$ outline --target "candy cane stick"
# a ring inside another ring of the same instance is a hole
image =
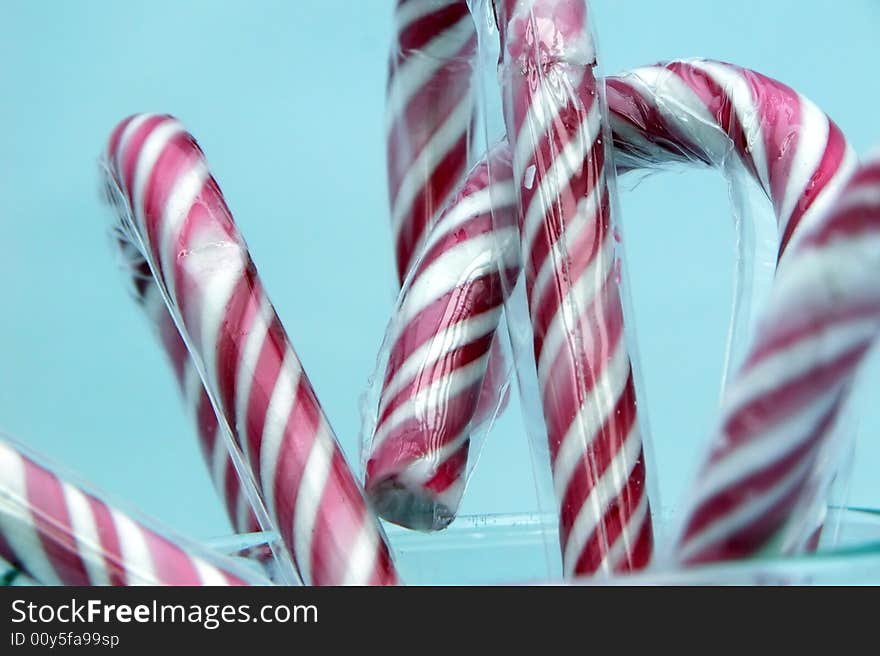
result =
[[[830,207],[802,219],[802,228],[780,261],[776,281],[745,361],[724,395],[721,416],[709,456],[688,498],[688,506],[676,554],[682,562],[694,563],[748,556],[769,545],[789,520],[816,466],[816,456],[831,435],[843,400],[848,393],[855,374],[880,328],[880,159],[876,156],[857,171]],[[814,527],[809,523],[802,528],[808,532]]]
[[[597,82],[594,74],[595,54],[584,0],[497,0],[494,5],[502,42],[501,73],[505,84],[503,102],[522,219],[522,246],[537,368],[556,492],[560,505],[560,535],[565,575],[631,570],[645,566],[649,560],[653,540],[645,480],[645,469],[630,360],[626,349],[605,171],[605,149]]]
[[[190,410],[195,422],[200,446],[212,480],[219,495],[224,501],[231,524],[237,532],[244,533],[260,531],[260,526],[242,489],[208,394],[190,357],[186,347],[162,298],[161,291],[150,273],[149,264],[135,247],[123,235],[119,235],[116,243],[128,277],[132,281],[135,300],[144,311],[155,330],[170,360],[186,405]],[[253,555],[261,558],[269,558],[271,551],[260,548]]]
[[[236,585],[264,584],[268,582],[220,557],[201,552],[198,547],[171,540],[42,465],[12,442],[0,439],[0,557],[43,585]]]
[[[503,289],[512,284],[519,270],[518,243],[509,149],[506,144],[495,148],[472,171],[432,228],[400,296],[388,338],[389,353],[366,475],[367,490],[382,517],[410,528],[441,529],[452,520],[462,495],[470,434],[478,413],[478,400],[485,383],[493,340],[503,303]],[[491,185],[490,177],[504,182]]]
[[[112,132],[107,152],[108,172],[130,214],[123,217],[136,244],[177,317],[223,420],[236,442],[304,584],[393,584],[397,579],[382,530],[366,503],[287,336],[264,291],[246,247],[198,145],[178,121],[168,116],[144,114],[127,118]]]

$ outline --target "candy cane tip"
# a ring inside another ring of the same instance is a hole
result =
[[[374,508],[380,517],[391,523],[410,529],[422,531],[436,531],[444,529],[451,523],[455,516],[454,509],[442,502],[422,488],[407,486],[395,477],[386,477],[368,486],[367,493]]]

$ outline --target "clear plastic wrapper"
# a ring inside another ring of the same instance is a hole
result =
[[[531,324],[531,358],[520,356],[517,363],[536,371],[543,426],[541,440],[546,441],[559,517],[559,537],[564,575],[608,574],[644,568],[652,557],[653,535],[643,441],[620,287],[623,278],[614,214],[615,183],[597,67],[597,55],[587,3],[582,0],[495,1],[491,7],[500,40],[498,71],[506,132],[513,154],[513,179],[517,192],[525,291]]]
[[[276,573],[282,582],[313,584],[394,584],[397,578],[385,536],[343,454],[321,406],[261,282],[247,248],[197,142],[175,118],[165,115],[139,114],[122,121],[110,135],[105,165],[108,196],[118,212],[118,234],[143,261],[134,268],[142,272],[141,287],[146,295],[149,281],[154,283],[182,339],[163,340],[177,369],[192,365],[186,400],[201,403],[199,419],[212,422],[215,444],[220,439],[227,449],[212,448],[212,463],[229,470],[228,459],[241,484],[231,505],[244,514],[240,525],[249,526],[248,503],[261,529],[279,534],[281,544],[273,545]],[[192,361],[177,351],[183,342]],[[235,482],[230,471],[225,482]]]
[[[624,313],[609,310],[618,294],[603,294],[612,283],[626,282],[620,266],[621,247],[596,248],[603,240],[591,234],[580,235],[587,217],[619,239],[603,203],[589,203],[591,187],[600,188],[601,129],[594,129],[591,140],[577,134],[588,125],[590,98],[599,91],[584,83],[583,69],[595,63],[591,40],[576,29],[588,14],[580,2],[492,2],[493,14],[501,26],[500,74],[508,136],[514,143],[515,180],[520,181],[525,281],[533,331],[533,354],[524,353],[521,327],[511,325],[519,375],[529,379],[536,360],[545,426],[535,439],[549,439],[549,454],[559,506],[564,560],[578,553],[569,543],[571,528],[579,521],[596,532],[587,539],[600,553],[621,554],[613,539],[625,534],[633,515],[632,506],[608,493],[615,480],[618,493],[640,459],[634,446],[616,474],[605,475],[624,440],[606,432],[625,416],[620,405],[631,382],[615,383],[628,375],[626,364],[615,367],[615,341],[620,317],[630,315],[624,290]],[[722,170],[730,182],[738,228],[737,277],[726,365],[735,371],[761,344],[761,335],[752,335],[763,308],[754,300],[768,297],[767,229],[750,211],[746,186],[756,184],[770,201],[777,218],[779,260],[783,261],[787,248],[816,217],[821,217],[854,164],[854,156],[837,128],[813,104],[784,85],[753,72],[718,62],[694,59],[639,69],[605,81],[614,166],[619,173],[684,164],[708,165]],[[815,450],[797,465],[813,472],[799,481],[769,535],[766,531],[741,553],[716,556],[731,557],[761,549],[808,550],[851,431],[840,428],[817,457]],[[562,345],[570,374],[566,382],[555,383],[546,349],[547,334]],[[581,453],[579,466],[560,460],[560,446],[573,436],[572,414],[579,419],[581,435],[562,454]],[[582,481],[574,485],[593,505],[592,515],[579,509],[573,483],[580,474]],[[766,455],[774,451],[771,426],[765,426]],[[739,479],[757,475],[760,465],[757,470],[741,470]],[[826,434],[821,421],[817,416],[811,427]],[[737,392],[725,391],[721,402],[726,403]],[[580,419],[592,412],[591,422]],[[573,506],[579,519],[571,520]],[[551,331],[562,326],[559,337]]]
[[[250,566],[178,536],[132,511],[108,501],[68,474],[49,464],[15,441],[0,436],[0,556],[17,575],[7,575],[8,583],[34,583],[44,585],[270,585],[257,566]]]
[[[493,339],[501,311],[503,285],[497,279],[496,262],[517,257],[510,237],[511,221],[494,231],[488,209],[496,192],[488,187],[488,161],[484,158],[474,165],[475,130],[478,125],[475,77],[477,30],[467,0],[399,0],[395,5],[386,108],[387,159],[391,224],[398,276],[402,286],[363,406],[362,455],[367,493],[382,518],[411,529],[442,530],[455,516],[470,472],[479,455],[481,443],[506,401],[510,366],[501,340]],[[505,146],[489,155],[500,166],[508,165],[509,155]]]
[[[465,486],[468,468],[506,393],[507,378],[500,340],[495,337],[503,306],[503,291],[519,273],[519,257],[512,188],[508,179],[501,188],[489,185],[489,168],[510,167],[510,153],[505,143],[492,147],[485,159],[475,166],[433,224],[399,296],[380,356],[373,386],[366,395],[364,427],[366,490],[382,518],[413,529],[443,529],[454,517]],[[480,405],[492,400],[489,408]]]

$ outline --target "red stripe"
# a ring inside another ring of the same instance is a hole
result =
[[[202,581],[189,555],[179,547],[163,537],[147,529],[140,528],[145,542],[148,547],[159,584],[180,586],[185,585],[195,586],[202,585]]]
[[[401,50],[409,50],[418,51],[441,33],[450,29],[463,19],[470,15],[466,0],[459,0],[425,15],[409,23],[397,36],[397,41]],[[474,37],[476,34],[476,29],[474,25]]]
[[[92,496],[86,495],[98,534],[103,559],[112,586],[123,586],[132,584],[136,582],[133,578],[129,578],[129,568],[123,557],[119,538],[114,520],[108,507],[102,502]]]
[[[467,462],[470,440],[465,440],[460,447],[436,467],[433,476],[425,482],[424,488],[438,495],[446,491],[462,478]]]
[[[801,220],[819,195],[838,172],[843,161],[848,146],[844,136],[836,125],[829,121],[829,129],[828,142],[820,163],[811,177],[785,226],[780,245],[780,257],[784,252]]]
[[[64,585],[87,585],[91,583],[80,555],[61,482],[53,474],[26,458],[22,458],[24,469],[26,488],[26,496],[35,527],[44,551],[56,574]]]

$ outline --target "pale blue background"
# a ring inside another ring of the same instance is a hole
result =
[[[0,1],[0,276],[3,292],[0,320],[0,427],[183,532],[203,539],[229,531],[209,482],[164,356],[125,290],[108,246],[108,213],[98,200],[97,156],[116,121],[137,111],[171,112],[183,120],[202,143],[272,297],[351,460],[355,460],[359,419],[358,398],[370,373],[393,299],[393,273],[384,186],[382,115],[391,0],[321,0],[226,2]],[[665,505],[675,504],[714,415],[730,301],[734,235],[725,184],[717,173],[699,172],[654,177],[621,198],[647,402]],[[861,153],[880,140],[880,80],[877,75],[880,4],[874,0],[666,0],[595,0],[596,20],[604,72],[676,57],[699,55],[728,60],[779,78],[812,98],[834,118]],[[515,512],[537,508],[519,408],[512,406],[491,436],[467,497],[465,512]],[[851,502],[880,505],[880,486],[874,474],[880,462],[880,415],[873,396],[865,394]],[[875,366],[863,384],[876,390],[880,369]]]

